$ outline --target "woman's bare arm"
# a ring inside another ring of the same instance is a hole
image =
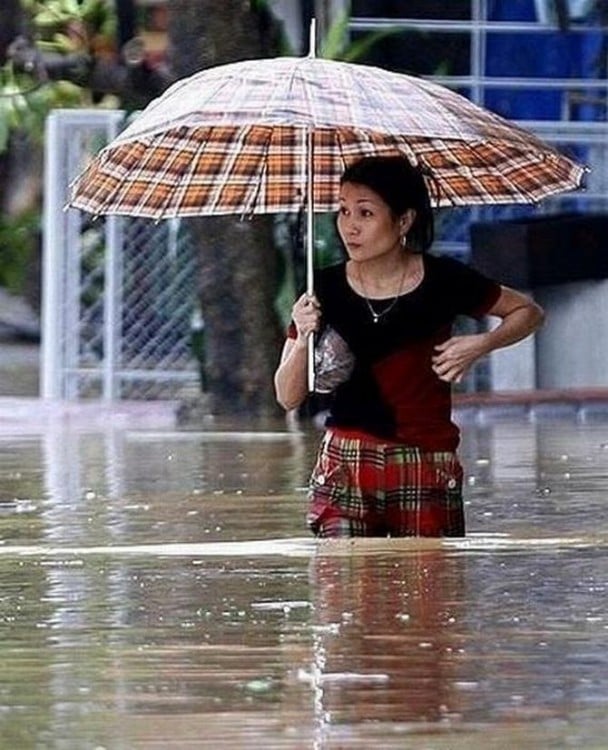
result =
[[[502,287],[499,298],[487,314],[501,318],[500,324],[493,330],[477,334],[452,337],[435,348],[437,353],[433,358],[433,369],[441,379],[450,382],[460,382],[463,376],[478,359],[496,349],[514,344],[532,333],[540,327],[544,319],[544,313],[541,307],[525,295],[508,287]]]
[[[286,410],[294,409],[302,404],[308,393],[307,372],[308,350],[307,344],[309,335],[319,327],[321,314],[319,305],[315,297],[305,294],[298,299],[292,309],[292,317],[296,330],[296,338],[288,338],[284,345],[280,363],[275,373],[274,380],[276,397],[279,404]]]

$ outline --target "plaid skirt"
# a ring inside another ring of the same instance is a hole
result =
[[[390,536],[465,536],[462,494],[462,468],[454,452],[430,452],[398,444],[383,442],[370,436],[355,436],[330,430],[324,434],[310,480],[307,522],[312,532],[319,537]]]

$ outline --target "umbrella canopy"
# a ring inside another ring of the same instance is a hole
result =
[[[154,218],[219,214],[249,214],[296,211],[308,204],[309,211],[325,212],[337,208],[337,184],[345,166],[364,155],[400,153],[429,173],[429,188],[437,206],[501,203],[536,203],[552,194],[579,188],[585,169],[527,132],[443,86],[421,79],[372,67],[311,57],[284,57],[240,62],[208,69],[177,82],[139,114],[130,126],[92,160],[72,186],[71,205],[94,214],[114,213]]]

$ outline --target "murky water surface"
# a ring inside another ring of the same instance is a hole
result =
[[[450,541],[378,540],[315,543],[304,528],[305,486],[318,435],[312,430],[297,434],[275,429],[248,434],[237,428],[171,432],[108,430],[102,433],[58,430],[24,436],[0,435],[0,745],[5,749],[329,748],[403,748],[430,749],[608,748],[608,422],[547,421],[534,424],[525,420],[467,427],[461,454],[467,473],[467,539]]]

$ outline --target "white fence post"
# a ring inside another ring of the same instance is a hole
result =
[[[56,399],[61,397],[61,333],[60,278],[57,271],[61,266],[61,258],[64,242],[62,209],[64,198],[59,189],[61,182],[57,177],[62,174],[63,155],[59,151],[58,145],[61,141],[59,115],[52,112],[46,121],[45,142],[53,146],[45,148],[43,243],[41,335],[41,362],[40,395],[43,399]]]

